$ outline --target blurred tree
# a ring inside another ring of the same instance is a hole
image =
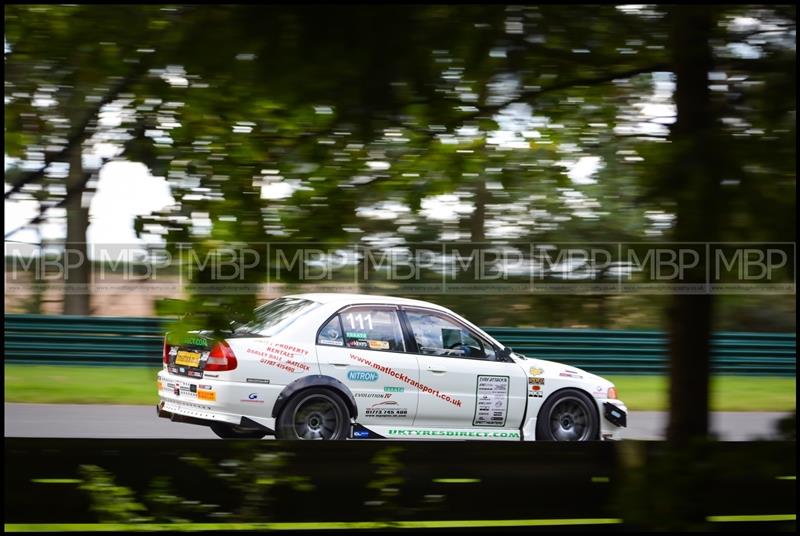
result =
[[[155,6],[83,6],[9,5],[5,7],[6,34],[5,73],[6,77],[5,126],[5,154],[19,159],[5,174],[5,200],[29,192],[39,203],[39,215],[26,225],[6,233],[6,239],[27,225],[43,223],[47,212],[55,208],[64,209],[66,218],[65,258],[65,282],[74,289],[64,293],[64,312],[68,314],[90,314],[89,286],[91,273],[85,234],[89,224],[89,199],[99,170],[108,158],[102,154],[101,145],[112,140],[124,142],[116,151],[131,159],[147,159],[132,149],[141,138],[141,132],[122,122],[117,129],[104,124],[102,115],[123,108],[122,98],[153,84],[147,73],[157,49],[151,48],[157,41],[161,49],[170,45],[168,30],[177,10],[168,12]]]

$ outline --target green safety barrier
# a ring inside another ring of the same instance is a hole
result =
[[[158,366],[161,359],[163,334],[171,318],[103,317],[60,315],[6,314],[4,350],[6,363],[98,365]],[[667,368],[667,336],[662,330],[565,329],[487,327],[486,331],[502,343],[527,356],[560,362],[598,374],[614,375],[625,374],[664,374]],[[730,375],[744,374],[750,375],[792,376],[796,375],[796,333],[723,332],[715,333],[712,340],[712,373]]]

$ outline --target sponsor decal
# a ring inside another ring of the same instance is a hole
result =
[[[169,356],[173,356],[173,357],[177,355],[178,349],[176,346],[172,346],[169,351],[168,354]]]
[[[534,385],[530,387],[532,391],[537,391],[541,390],[541,386],[537,385]]]
[[[256,348],[247,348],[245,352],[260,356],[259,363],[281,369],[291,373],[300,373],[310,371],[311,367],[306,363],[300,360],[304,359],[310,354],[308,350],[289,344],[266,341],[264,350],[260,350]]]
[[[365,417],[393,417],[404,418],[408,416],[408,410],[405,408],[397,408],[398,402],[391,400],[385,400],[385,401],[377,403],[365,409]]]
[[[199,390],[200,389],[207,390],[213,390],[213,386],[209,385],[198,385]]]
[[[184,345],[188,345],[205,347],[209,344],[206,339],[198,337],[192,337],[190,336],[179,339],[177,342],[171,339],[169,341],[170,344]]]
[[[370,360],[349,352],[349,357],[354,360],[364,364],[401,381],[417,389],[422,393],[426,393],[438,398],[460,408],[463,404],[461,400],[453,397],[446,393],[442,393],[438,390],[434,389],[411,378],[406,375],[388,367],[375,363]]]
[[[496,426],[501,427],[505,425],[508,403],[510,376],[499,376],[477,375],[476,396],[476,407],[473,422],[473,426]]]
[[[264,400],[260,399],[258,394],[256,393],[250,393],[247,398],[248,399],[240,399],[240,402],[251,403],[264,403]]]
[[[385,399],[391,397],[391,394],[382,393],[368,392],[358,392],[354,394],[354,398],[376,398]]]
[[[512,438],[519,439],[521,434],[517,431],[471,431],[449,430],[435,430],[413,429],[390,429],[387,435],[402,436],[426,436],[467,437],[500,438]]]
[[[543,369],[539,368],[536,368],[532,367],[529,372],[531,376],[537,376],[543,374]]]
[[[340,339],[331,339],[320,337],[319,340],[319,344],[331,345],[342,346],[344,345],[344,341]]]
[[[347,375],[348,379],[352,381],[359,381],[372,382],[377,381],[379,376],[376,372],[370,371],[349,371]]]
[[[280,358],[277,359],[263,352],[247,348],[247,352],[262,356],[259,360],[260,364],[268,365],[291,373],[298,372],[297,367],[293,366],[292,364],[286,363]]]
[[[366,340],[351,340],[347,342],[347,346],[349,347],[356,348],[368,348],[369,346]]]
[[[367,333],[365,332],[346,332],[345,334],[347,338],[358,339],[366,339],[367,337]]]
[[[404,387],[386,386],[383,387],[384,392],[393,393],[397,393],[404,392]]]
[[[565,372],[560,372],[559,375],[561,377],[566,377],[576,379],[581,379],[584,377],[583,376],[571,371],[563,371]]]
[[[246,378],[246,382],[248,383],[269,384],[270,384],[270,380],[269,379],[251,378]]]
[[[370,349],[375,350],[389,350],[390,346],[388,341],[368,340],[368,344]]]
[[[215,374],[205,373],[205,377],[210,378],[218,378],[219,376],[219,374]]]
[[[365,430],[358,430],[353,432],[353,437],[356,438],[365,438],[369,437],[369,432]]]
[[[203,372],[201,371],[191,370],[187,372],[188,376],[196,378],[202,378],[203,376]]]
[[[212,391],[200,390],[197,393],[197,398],[201,400],[217,401],[216,400],[216,393]]]
[[[543,396],[543,395],[542,391],[533,391],[529,393],[530,398],[531,397],[538,398],[542,398]]]
[[[529,383],[529,384],[536,385],[544,385],[545,381],[545,379],[544,378],[540,378],[530,377],[529,379],[528,377]]]

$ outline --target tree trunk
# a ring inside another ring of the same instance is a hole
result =
[[[472,214],[470,220],[470,233],[472,242],[481,242],[485,240],[485,224],[486,206],[489,196],[485,181],[481,179],[477,182],[475,192],[474,203],[475,201],[475,210]]]
[[[706,242],[717,240],[719,224],[719,180],[715,158],[714,120],[708,86],[708,74],[712,67],[711,35],[713,27],[713,15],[711,6],[674,6],[669,10],[670,26],[670,43],[676,79],[675,98],[677,117],[671,131],[672,149],[674,153],[672,190],[677,204],[675,240],[679,242]],[[713,295],[692,295],[676,293],[669,312],[670,398],[670,417],[667,432],[668,440],[681,444],[693,438],[705,438],[708,434],[710,356],[710,338],[712,329]],[[680,283],[702,284],[706,282],[706,262],[700,262]]]
[[[91,313],[90,304],[90,291],[89,286],[91,274],[91,267],[87,254],[86,233],[89,223],[89,207],[83,207],[82,202],[84,187],[86,183],[82,163],[82,144],[78,143],[71,149],[69,157],[69,172],[67,180],[67,197],[65,201],[67,228],[65,251],[65,281],[67,285],[64,295],[64,314],[87,315]]]

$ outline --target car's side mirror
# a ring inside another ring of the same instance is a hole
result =
[[[504,347],[498,352],[498,356],[499,356],[501,361],[507,361],[505,362],[511,361],[510,356],[512,352],[512,349],[508,347]]]

